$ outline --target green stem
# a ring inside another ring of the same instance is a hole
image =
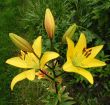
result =
[[[53,71],[52,69],[54,79],[56,79],[55,67],[57,63],[57,61],[54,65],[54,59],[52,62]],[[58,93],[58,89],[56,80],[54,80],[55,91],[57,95]],[[51,51],[54,51],[54,48],[53,41],[54,40],[50,39],[51,49]],[[57,104],[58,105],[59,105],[59,100]]]
[[[50,39],[51,50],[53,51],[54,49],[53,41],[54,40]]]
[[[64,72],[61,73],[55,76],[58,77],[62,75],[66,73]]]
[[[55,81],[54,81],[55,83],[55,90],[58,95],[58,93],[57,82]],[[54,69],[53,72],[54,78],[55,80],[56,76]]]

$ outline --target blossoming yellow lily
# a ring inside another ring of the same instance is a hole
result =
[[[97,67],[101,66],[105,66],[106,64],[106,63],[95,58],[95,57],[103,47],[103,45],[95,46],[96,47],[87,48],[86,43],[86,39],[84,34],[82,32],[81,34],[77,44],[76,45],[75,47],[74,44],[72,40],[68,38],[67,39],[66,37],[68,46],[67,55],[67,61],[63,66],[63,70],[69,72],[74,72],[79,74],[86,78],[92,85],[94,83],[93,78],[93,77],[90,72],[84,69],[85,68]]]
[[[6,61],[6,63],[7,63],[14,66],[21,68],[25,68],[26,70],[23,72],[14,77],[11,83],[11,90],[13,90],[13,88],[17,82],[22,81],[20,80],[26,79],[26,78],[30,80],[34,80],[35,79],[36,71],[36,70],[39,71],[37,70],[42,69],[44,68],[46,63],[51,60],[58,57],[59,55],[58,53],[49,51],[45,52],[43,56],[41,57],[42,44],[41,37],[40,35],[34,42],[32,46],[34,53],[29,52],[25,52],[21,51],[21,56],[11,58]]]

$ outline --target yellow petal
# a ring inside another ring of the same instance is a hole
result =
[[[94,82],[92,74],[88,71],[82,68],[78,67],[78,68],[79,69],[74,72],[77,73],[81,75],[87,79],[92,85]]]
[[[67,37],[66,38],[68,46],[67,55],[67,60],[68,58],[68,57],[73,58],[74,48],[74,42],[70,39]]]
[[[59,54],[55,52],[49,51],[47,52],[45,52],[42,57],[40,63],[41,70],[43,68],[47,62],[60,56],[59,55]]]
[[[33,80],[34,80],[35,76],[35,70],[27,70],[29,71],[25,71],[21,73],[14,77],[11,83],[11,89],[12,91],[14,87],[17,82],[22,81],[22,80],[28,78],[26,79]]]
[[[85,33],[81,33],[80,37],[77,44],[76,45],[74,49],[74,53],[73,56],[76,56],[78,53],[79,56],[82,55],[82,52],[85,47],[86,49],[86,38],[84,34]]]
[[[32,47],[33,47],[35,53],[40,59],[42,47],[42,36],[39,36],[34,42]]]
[[[70,38],[71,39],[74,34],[76,30],[77,26],[78,25],[74,24],[70,26],[64,34],[62,40],[62,42],[66,43],[66,37]]]
[[[97,59],[88,59],[90,60],[86,60],[82,62],[82,67],[86,68],[95,67],[105,66],[106,64],[106,63]]]
[[[25,61],[28,66],[28,67],[38,69],[39,67],[39,59],[32,53],[30,53],[28,52],[25,57]]]
[[[51,38],[52,39],[54,35],[55,27],[54,17],[53,16],[49,8],[47,8],[45,14],[45,18],[44,23],[46,31],[50,39]]]
[[[87,60],[95,57],[100,51],[103,47],[103,45],[99,45],[99,46],[92,47],[86,50],[88,50],[93,49],[91,50],[91,54],[88,56]]]
[[[19,57],[15,57],[8,59],[6,62],[6,63],[17,67],[24,68],[28,68],[28,66],[26,64],[24,60],[23,60]]]
[[[11,89],[12,91],[16,83],[26,78],[26,76],[24,72],[21,73],[14,77],[11,83]]]
[[[68,58],[67,62],[63,65],[63,70],[69,72],[73,72],[74,70],[78,70],[77,69],[74,65],[73,67],[72,61]]]
[[[30,69],[32,70],[25,71],[26,78],[29,80],[31,80],[31,81],[35,79],[35,69]]]
[[[19,36],[13,33],[9,33],[9,35],[13,43],[19,48],[24,51],[32,52],[33,50],[31,46],[26,40]]]
[[[63,70],[67,72],[73,72],[81,75],[87,79],[92,85],[93,83],[93,77],[89,71],[85,70],[84,69],[79,67],[75,67],[72,63],[73,62],[67,61],[63,66]]]

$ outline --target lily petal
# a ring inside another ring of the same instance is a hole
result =
[[[67,72],[73,72],[81,75],[87,79],[92,85],[93,83],[93,78],[92,74],[88,71],[84,69],[79,67],[75,67],[72,63],[73,62],[67,61],[63,66],[63,70]]]
[[[41,54],[42,46],[42,36],[39,36],[34,42],[32,48],[33,48],[36,55],[40,58]]]
[[[86,38],[84,34],[85,33],[81,33],[80,37],[77,44],[76,45],[74,49],[74,53],[73,55],[74,57],[77,53],[79,56],[82,55],[82,52],[85,47],[86,49]],[[71,51],[71,50],[70,49],[70,51]]]
[[[68,46],[67,55],[67,60],[68,58],[68,57],[73,58],[74,48],[74,42],[70,39],[67,37],[66,38]]]
[[[32,70],[25,71],[26,78],[29,80],[31,80],[31,81],[35,79],[35,69],[30,69]]]
[[[106,63],[97,59],[88,59],[90,60],[86,60],[82,62],[83,67],[82,65],[82,67],[86,68],[95,67],[105,66],[106,64]]]
[[[47,52],[45,52],[42,57],[40,61],[40,65],[41,69],[44,67],[47,62],[60,56],[59,55],[59,54],[55,52],[49,51]]]
[[[8,59],[6,62],[6,63],[17,67],[24,68],[28,68],[28,66],[26,64],[24,60],[23,60],[19,57],[15,57]]]
[[[91,49],[91,53],[86,60],[93,58],[98,54],[103,47],[103,45],[101,45],[93,47],[86,49],[89,50]]]
[[[14,87],[17,82],[22,81],[22,80],[28,78],[26,79],[33,80],[34,80],[35,76],[35,70],[27,70],[29,71],[25,71],[21,73],[14,77],[11,83],[11,89],[12,91]]]

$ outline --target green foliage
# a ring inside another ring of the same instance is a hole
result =
[[[17,85],[16,89],[12,92],[11,97],[12,95],[12,99],[9,101],[10,105],[23,105],[21,104],[26,105],[44,105],[44,102],[43,104],[42,99],[45,99],[46,98],[48,94],[47,90],[48,84],[48,82],[39,80],[35,79],[37,80],[35,80],[32,82],[26,81],[26,80],[21,82],[19,85]]]
[[[64,30],[68,28],[70,25],[71,21],[72,15],[69,10],[71,9],[68,6],[69,0],[50,0],[52,1],[46,0],[29,0],[27,4],[28,6],[28,7],[25,12],[24,10],[24,15],[23,22],[25,22],[25,26],[24,26],[27,33],[28,34],[29,34],[34,37],[35,37],[40,34],[45,38],[47,37],[46,33],[44,29],[44,18],[45,10],[48,6],[52,11],[53,15],[55,18],[56,25],[55,42],[60,42],[62,41],[62,37],[65,31]],[[57,10],[56,8],[57,6]]]
[[[20,15],[18,11],[18,7],[22,6],[21,0],[19,0],[19,2],[14,1],[16,0],[0,0],[0,56],[1,54],[0,59],[0,72],[1,70],[0,79],[0,84],[2,84],[2,86],[0,88],[0,95],[1,93],[0,104],[3,105],[7,105],[8,103],[8,99],[9,101],[11,97],[10,90],[10,85],[11,79],[16,72],[15,68],[12,68],[6,65],[5,62],[8,57],[11,57],[12,53],[15,55],[15,53],[18,51],[13,49],[15,48],[11,43],[10,45],[11,41],[9,39],[8,34],[13,31],[13,32],[17,31],[15,32],[19,32],[21,31],[21,27],[20,27],[21,25],[19,21],[18,21],[20,17]],[[9,50],[11,49],[12,51]],[[13,69],[13,74],[12,72]]]
[[[86,31],[88,37],[90,37],[91,36],[91,39],[97,38],[97,36],[102,39],[102,37],[104,41],[107,41],[106,45],[107,44],[109,44],[109,41],[106,39],[109,38],[109,34],[110,32],[109,28],[110,26],[109,19],[109,15],[110,9],[109,11],[110,5],[110,1],[108,0],[104,1],[100,0],[70,0],[71,6],[70,6],[72,9],[74,13],[73,17],[73,21],[79,25],[80,31],[85,30],[85,33]],[[93,34],[94,37],[92,37],[91,35]],[[88,34],[89,33],[91,34]]]
[[[47,104],[45,105],[71,105],[75,104],[75,101],[73,101],[73,98],[69,96],[69,93],[67,92],[65,92],[65,86],[61,87],[60,87],[58,92],[60,93],[56,94],[51,92],[50,93],[47,98],[46,100],[42,100]]]

